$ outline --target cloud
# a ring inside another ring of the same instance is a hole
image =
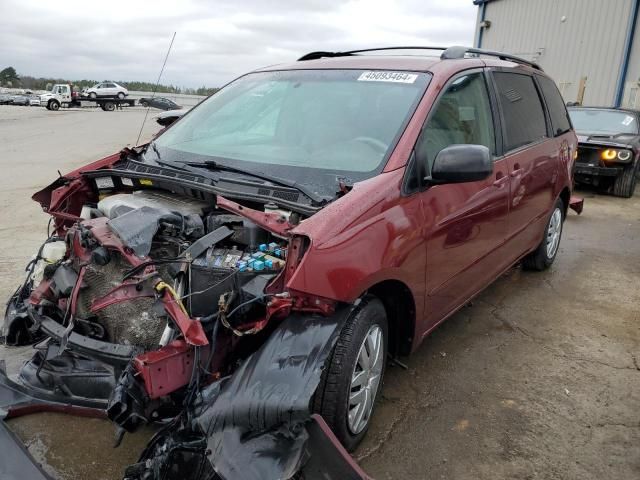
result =
[[[471,0],[451,0],[445,3],[437,0],[283,0],[279,1],[253,0],[230,2],[200,0],[106,1],[66,0],[62,3],[37,0],[0,0],[0,69],[12,64],[21,74],[78,79],[86,78],[155,81],[174,30],[177,35],[162,81],[181,86],[219,86],[245,72],[262,66],[291,61],[312,50],[340,50],[392,45],[443,45],[472,44],[476,10]]]

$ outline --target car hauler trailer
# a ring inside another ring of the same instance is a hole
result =
[[[98,106],[105,111],[113,111],[118,107],[123,105],[134,106],[136,102],[135,99],[122,99],[116,96],[92,98],[85,96],[73,91],[73,85],[67,84],[55,84],[51,91],[40,96],[40,102],[49,110],[58,110],[62,107],[68,107]]]

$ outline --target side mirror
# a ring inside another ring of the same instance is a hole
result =
[[[425,179],[429,183],[435,184],[452,183],[461,183],[478,181],[487,178],[493,171],[493,163],[490,151],[486,146],[480,145],[461,144],[457,145],[451,145],[440,151],[436,157],[431,170],[431,175]]]

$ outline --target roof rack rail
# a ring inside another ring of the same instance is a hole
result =
[[[397,47],[387,47],[363,49],[340,52],[317,51],[306,54],[298,59],[298,61],[302,61],[313,60],[323,58],[329,58],[347,56],[351,56],[355,54],[373,52],[395,50],[433,50],[446,51],[448,47],[428,46],[399,46]]]
[[[473,54],[491,56],[497,57],[502,60],[507,60],[526,65],[542,71],[542,68],[536,63],[517,56],[502,52],[500,52],[475,48],[459,46],[453,46],[446,49],[441,55],[441,60],[450,59],[459,59],[464,58],[466,54]]]
[[[308,53],[298,59],[298,61],[302,61],[313,60],[323,58],[328,58],[350,56],[357,54],[382,51],[403,50],[435,50],[442,51],[440,57],[442,60],[451,59],[462,59],[468,54],[484,55],[497,57],[502,60],[507,60],[526,65],[542,71],[542,68],[536,63],[517,56],[506,53],[469,47],[457,46],[446,47],[430,46],[398,46],[396,47],[387,47],[363,49],[340,52],[318,51]]]

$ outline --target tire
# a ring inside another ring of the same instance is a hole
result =
[[[558,252],[566,210],[562,199],[557,199],[552,210],[545,228],[543,239],[537,248],[523,259],[523,268],[527,270],[540,271],[546,270],[553,264]]]
[[[50,110],[56,111],[59,110],[60,107],[60,103],[57,101],[53,100],[51,101],[50,101],[47,108]]]
[[[95,92],[91,92],[89,95],[89,98],[94,99],[98,98],[97,97],[97,94]]]
[[[148,106],[148,103],[145,101],[140,101],[140,105],[145,108],[149,107]]]
[[[105,102],[103,105],[103,109],[106,111],[114,111],[116,106],[114,102]]]
[[[124,92],[120,92],[117,94],[117,98],[121,100],[122,100],[126,97],[125,96]]]
[[[374,408],[376,398],[381,390],[385,367],[388,338],[388,329],[386,311],[381,301],[374,297],[366,297],[347,321],[326,364],[321,376],[320,383],[311,402],[312,411],[321,415],[347,450],[353,451],[362,440],[367,432]],[[376,358],[368,376],[361,367],[363,357],[359,354],[363,348],[364,352],[371,351],[371,345],[378,345]],[[359,410],[350,403],[350,396],[359,392],[366,392],[358,396],[365,399]],[[366,387],[351,385],[356,372],[360,372],[360,378],[365,381]],[[363,411],[360,422],[357,418],[359,411]],[[350,408],[353,414],[351,422],[349,416]]]
[[[623,169],[623,171],[615,180],[613,186],[613,195],[624,198],[628,198],[632,197],[635,191],[637,180],[638,167],[639,163],[637,162]]]

